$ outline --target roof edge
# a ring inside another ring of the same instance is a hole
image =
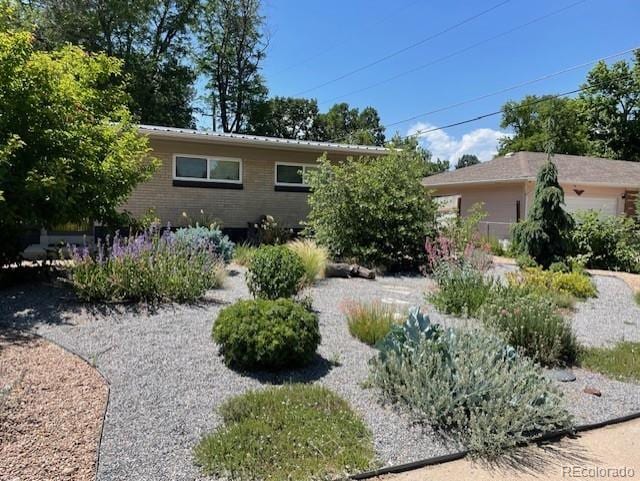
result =
[[[384,147],[334,143],[258,136],[243,134],[224,133],[191,129],[186,129],[140,124],[138,128],[139,132],[155,138],[177,139],[233,145],[255,146],[265,148],[291,150],[301,150],[319,152],[333,152],[364,155],[382,155],[390,152]]]

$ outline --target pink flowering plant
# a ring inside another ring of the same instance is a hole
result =
[[[209,289],[220,287],[224,279],[224,261],[214,247],[208,244],[181,242],[169,228],[161,232],[158,225],[154,224],[143,232],[125,237],[116,234],[112,239],[108,238],[104,242],[98,241],[94,253],[87,247],[69,246],[73,263],[70,272],[70,281],[77,295],[83,300],[103,302],[140,301],[165,301],[192,302],[198,299]]]

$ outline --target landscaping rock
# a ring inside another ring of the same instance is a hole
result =
[[[569,369],[555,369],[551,371],[551,378],[557,381],[562,382],[574,382],[576,379],[575,373]]]
[[[584,393],[592,395],[599,397],[603,396],[602,395],[601,391],[595,388],[591,387],[585,387],[585,389],[583,391]]]

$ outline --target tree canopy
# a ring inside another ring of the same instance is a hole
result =
[[[450,166],[449,162],[441,160],[439,158],[433,161],[431,152],[422,146],[419,142],[416,136],[408,136],[402,137],[397,131],[392,138],[388,141],[386,147],[394,149],[400,149],[414,156],[421,161],[423,177],[429,176],[449,170]]]
[[[35,22],[36,47],[51,51],[70,43],[90,52],[102,52],[122,60],[122,70],[128,78],[126,90],[129,95],[128,104],[130,111],[143,123],[181,127],[194,127],[193,108],[194,86],[196,75],[189,61],[190,49],[189,38],[197,16],[200,0],[132,0],[125,2],[118,0],[40,0],[36,2],[24,2],[21,9]]]
[[[590,150],[586,127],[581,116],[581,105],[580,100],[550,96],[540,96],[530,95],[518,102],[512,101],[503,106],[502,128],[511,128],[514,134],[512,137],[504,137],[500,140],[498,152],[500,156],[510,152],[527,151],[544,152],[547,136],[545,127],[551,118],[560,134],[556,148],[556,153],[579,155],[586,155]]]
[[[225,132],[236,132],[246,131],[252,104],[262,101],[267,96],[267,89],[260,73],[261,62],[264,58],[267,45],[264,27],[264,18],[260,12],[260,0],[204,0],[203,4],[201,24],[198,29],[198,39],[200,44],[198,56],[198,68],[207,80],[207,103],[211,108],[214,131],[216,127],[215,121],[219,119],[221,129]]]
[[[34,37],[31,32],[7,30],[0,32],[0,152],[0,186],[4,199],[0,204],[0,231],[3,235],[0,241],[0,264],[8,257],[7,239],[16,240],[16,232],[27,226],[48,227],[61,223],[91,220],[109,222],[118,217],[117,209],[136,185],[150,176],[156,164],[148,155],[149,150],[147,138],[140,136],[127,108],[127,96],[121,62],[104,54],[87,54],[77,47],[67,46],[48,52],[36,50]]]
[[[625,160],[640,161],[640,50],[635,51],[635,63],[631,65],[624,61],[616,62],[610,66],[600,61],[588,75],[586,83],[581,87],[584,89],[579,98],[582,105],[584,122],[588,128],[591,145],[591,152],[599,156]]]
[[[633,62],[621,61],[608,65],[601,61],[590,71],[580,94],[577,98],[565,98],[552,95],[542,96],[528,95],[520,101],[511,101],[504,104],[501,127],[512,129],[513,135],[500,139],[499,154],[503,155],[511,151],[544,151],[545,125],[551,119],[555,125],[558,135],[555,148],[556,153],[580,155],[591,155],[621,160],[640,161],[640,50],[637,50]]]
[[[463,154],[458,160],[455,166],[455,169],[458,169],[466,167],[473,165],[479,164],[480,162],[479,158],[475,155],[471,154]]]

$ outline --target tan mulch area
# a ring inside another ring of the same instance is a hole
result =
[[[56,345],[39,338],[0,332],[0,441],[0,480],[15,481],[39,481],[62,480],[87,481],[95,479],[97,448],[108,391],[105,381],[98,372],[81,359]]]

